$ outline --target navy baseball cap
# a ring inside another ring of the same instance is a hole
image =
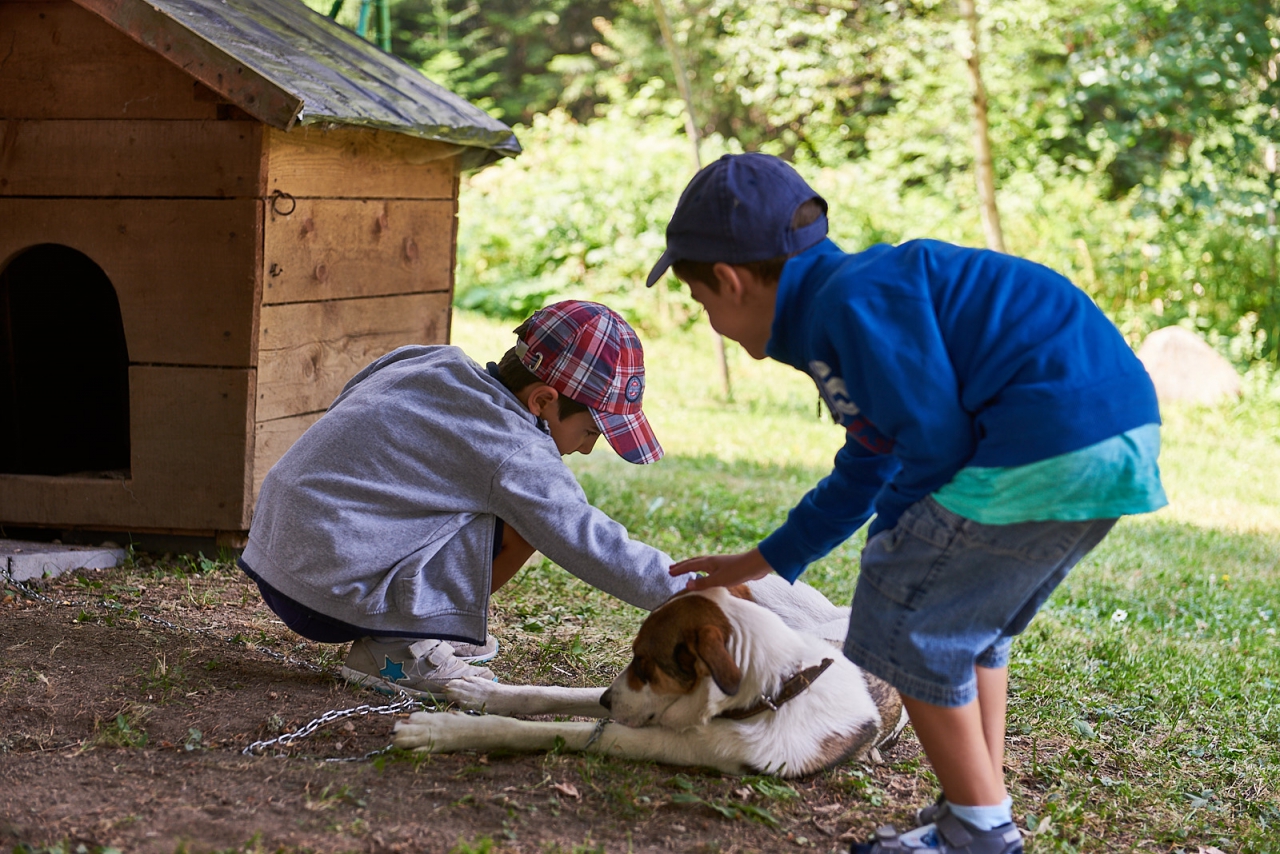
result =
[[[738,264],[797,254],[819,243],[827,235],[826,203],[788,163],[774,156],[757,153],[727,154],[697,173],[683,192],[666,230],[667,248],[648,276],[646,285],[652,287],[674,262],[681,261],[718,262]],[[795,230],[790,226],[796,209],[809,200],[817,200],[825,213],[817,221]]]

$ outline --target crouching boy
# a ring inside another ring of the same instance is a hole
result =
[[[774,358],[809,374],[847,437],[831,473],[798,502],[783,525],[747,554],[694,558],[672,567],[672,574],[704,572],[689,588],[736,584],[775,571],[793,582],[813,562],[853,534],[874,513],[855,591],[845,654],[900,690],[917,735],[943,787],[943,798],[916,816],[922,827],[902,835],[889,826],[853,851],[865,854],[921,849],[970,854],[1021,854],[1022,840],[1012,820],[1002,769],[1009,646],[1075,564],[1102,540],[1120,515],[1154,511],[1166,503],[1158,474],[1159,416],[1152,382],[1116,329],[1085,294],[1048,268],[1006,255],[923,240],[846,254],[827,238],[826,204],[787,164],[762,154],[728,155],[693,177],[667,227],[667,249],[649,277],[650,286],[670,267],[705,308],[713,328],[740,343],[754,359]]]
[[[353,643],[341,672],[351,682],[423,697],[439,697],[448,681],[463,676],[494,677],[480,665],[497,654],[497,642],[486,631],[490,595],[511,579],[536,549],[586,582],[641,608],[652,609],[684,586],[667,573],[672,560],[660,551],[630,539],[624,527],[590,505],[561,455],[590,452],[601,434],[626,461],[645,465],[663,453],[641,409],[645,377],[641,344],[631,327],[613,311],[594,303],[567,300],[538,311],[517,329],[517,345],[485,369],[454,346],[406,346],[380,358],[353,377],[325,414],[289,449],[264,479],[240,567],[256,582],[267,605],[298,635],[322,643]]]

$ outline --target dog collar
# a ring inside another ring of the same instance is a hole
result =
[[[776,712],[783,705],[803,692],[824,672],[833,664],[833,659],[824,658],[821,663],[802,670],[783,682],[775,697],[763,693],[760,700],[752,706],[742,709],[732,709],[721,712],[715,717],[733,720],[740,720],[752,717],[767,711]]]

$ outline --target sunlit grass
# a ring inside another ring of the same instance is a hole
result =
[[[1166,408],[1161,466],[1171,505],[1158,513],[1123,519],[1111,536],[1073,572],[1013,649],[1009,768],[1020,823],[1044,824],[1044,832],[1029,842],[1032,851],[1187,850],[1213,845],[1228,853],[1280,851],[1280,554],[1280,398],[1257,389],[1236,406]],[[750,548],[782,522],[794,502],[827,472],[844,435],[817,411],[817,393],[809,378],[776,363],[752,361],[730,343],[733,400],[723,395],[709,329],[645,340],[648,374],[645,409],[667,451],[666,460],[648,467],[628,466],[601,444],[592,456],[568,458],[591,500],[643,539],[678,557]],[[500,608],[509,624],[534,623],[543,679],[558,660],[581,650],[580,666],[603,674],[625,660],[630,633],[641,616],[543,563],[518,577]],[[804,577],[835,601],[848,601],[858,569],[861,534],[809,568]],[[509,326],[462,313],[455,317],[454,340],[480,360],[496,358],[514,341]]]

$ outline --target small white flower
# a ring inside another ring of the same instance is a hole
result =
[[[1111,623],[1120,623],[1126,620],[1128,615],[1126,610],[1121,609],[1115,610],[1111,616]]]

